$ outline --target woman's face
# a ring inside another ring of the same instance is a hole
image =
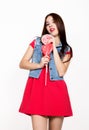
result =
[[[59,33],[56,25],[52,17],[53,16],[48,16],[46,20],[46,28],[50,35],[51,34],[53,36],[58,36],[58,32]]]

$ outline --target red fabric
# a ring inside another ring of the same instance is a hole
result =
[[[69,51],[67,52],[65,53],[67,54],[71,54],[71,52]]]
[[[63,116],[68,117],[66,116],[71,116],[73,115],[71,105],[69,96],[66,84],[64,80],[56,81],[50,81],[49,77],[49,73],[48,71],[47,80],[47,86],[45,86],[45,69],[44,67],[39,78],[38,79],[34,78],[28,78],[26,85],[26,88],[25,88],[23,97],[22,102],[19,109],[19,112],[29,115],[34,114],[42,115],[47,116]]]
[[[35,46],[35,40],[34,40],[29,44],[33,49]]]
[[[47,116],[62,116],[66,117],[71,116],[73,115],[72,111],[71,104],[69,96],[68,91],[66,84],[64,80],[51,81],[49,77],[49,72],[48,70],[47,77],[47,86],[45,86],[45,66],[42,70],[40,77],[38,79],[34,78],[28,78],[27,81],[23,96],[21,104],[19,110],[19,112],[29,115],[35,114]],[[28,45],[31,45],[34,49],[35,41],[36,40],[34,40]]]

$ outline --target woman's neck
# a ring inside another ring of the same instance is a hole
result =
[[[55,37],[55,43],[57,47],[60,43],[60,38],[59,37]]]

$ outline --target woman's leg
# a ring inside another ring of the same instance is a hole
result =
[[[63,122],[64,117],[49,117],[49,130],[61,130]]]
[[[48,118],[44,116],[36,115],[32,115],[31,117],[33,130],[47,130],[47,120]]]

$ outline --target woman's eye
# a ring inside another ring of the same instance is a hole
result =
[[[50,25],[48,24],[50,23],[46,23],[46,26]]]
[[[50,22],[52,23],[46,23],[46,26],[50,25],[55,23],[55,21]]]

